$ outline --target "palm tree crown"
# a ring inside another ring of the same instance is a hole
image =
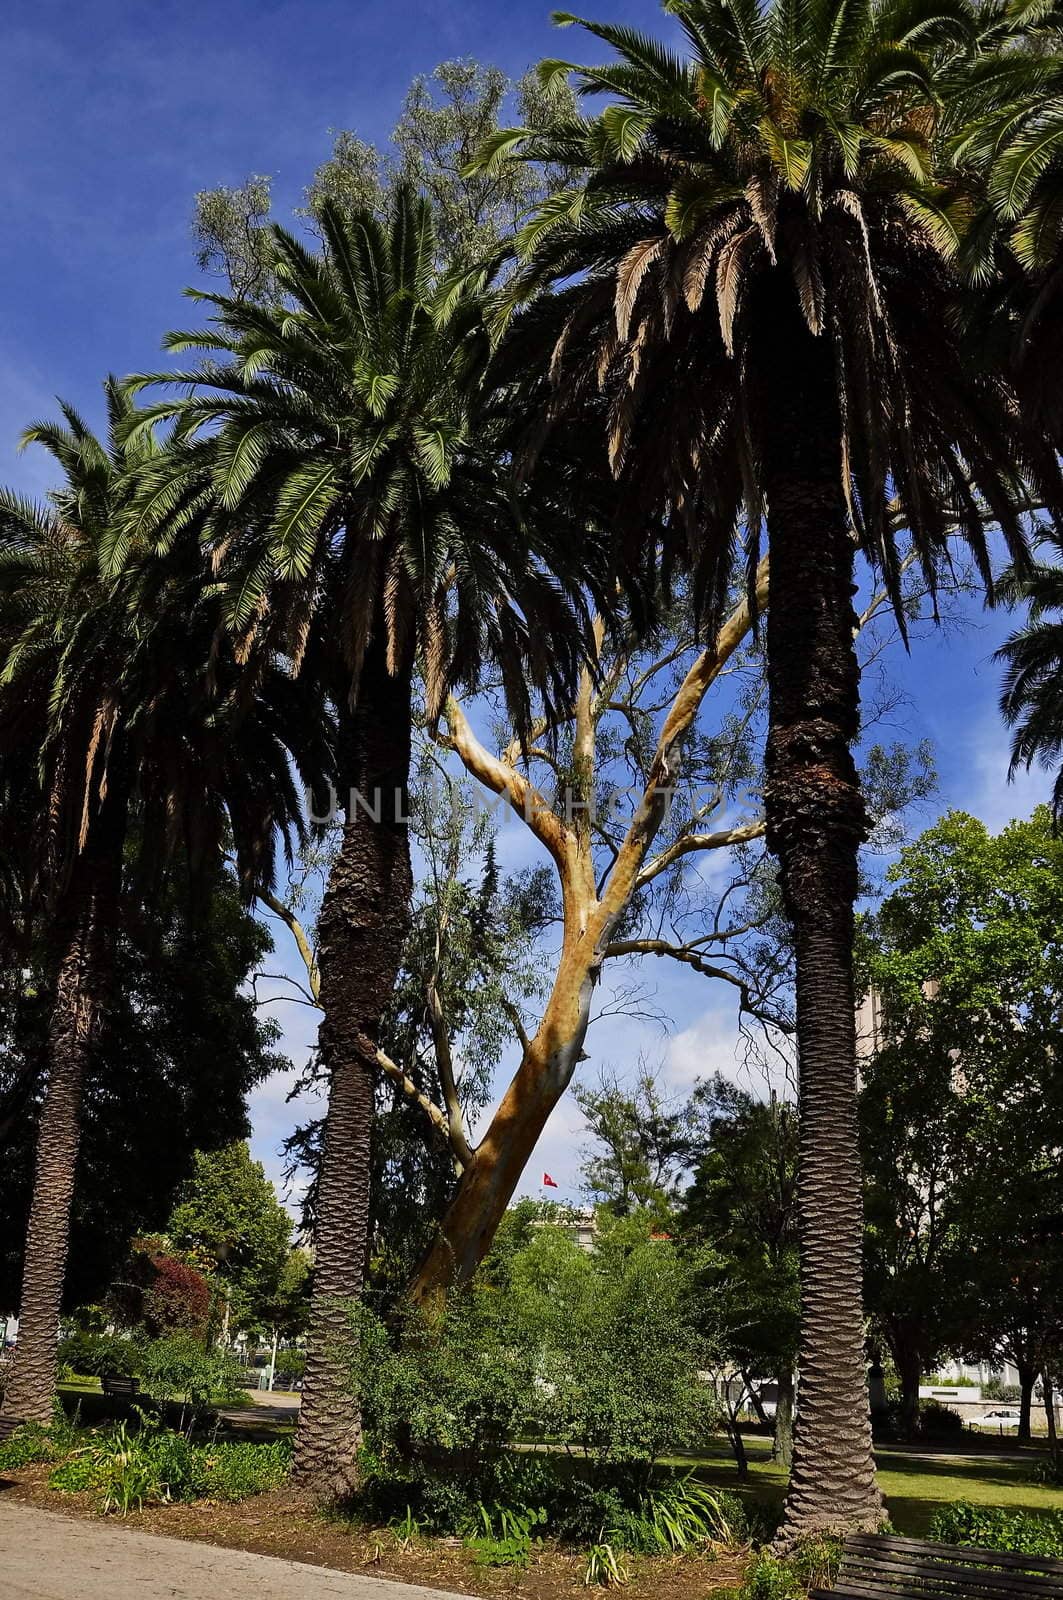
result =
[[[396,190],[387,229],[369,211],[347,216],[330,203],[321,210],[325,255],[311,254],[291,233],[275,228],[277,275],[285,303],[259,307],[228,296],[202,296],[216,311],[208,332],[170,335],[168,348],[208,352],[192,372],[160,375],[163,382],[195,385],[195,393],[147,407],[138,427],[172,416],[177,422],[173,451],[147,481],[139,526],[168,536],[212,503],[210,530],[225,585],[230,625],[239,633],[259,632],[267,610],[297,663],[315,632],[324,639],[339,699],[354,701],[369,641],[383,643],[393,673],[421,644],[429,716],[437,716],[448,684],[472,680],[485,657],[499,663],[517,713],[530,715],[529,691],[520,663],[543,685],[570,681],[581,655],[578,582],[586,548],[569,502],[544,486],[536,518],[528,516],[506,473],[499,417],[481,388],[490,345],[482,325],[482,296],[475,286],[439,293],[430,207],[406,188]]]
[[[770,385],[762,380],[780,343],[806,334],[802,359],[831,369],[838,464],[853,532],[899,596],[895,530],[909,528],[931,580],[951,529],[958,525],[991,585],[985,524],[998,522],[1017,560],[1022,556],[1020,476],[1055,506],[1063,499],[1054,452],[1024,421],[1001,374],[981,367],[959,324],[954,258],[974,205],[963,169],[950,159],[959,120],[1000,93],[1000,67],[977,59],[978,13],[962,0],[773,0],[668,0],[690,50],[686,59],[629,28],[580,23],[614,49],[614,61],[596,68],[546,62],[544,73],[574,72],[581,93],[615,98],[603,112],[545,135],[515,128],[497,136],[480,160],[498,163],[511,151],[568,162],[584,181],[543,204],[517,240],[524,259],[505,289],[500,317],[546,285],[562,286],[518,323],[512,346],[522,358],[531,339],[550,342],[554,388],[601,388],[608,400],[611,455],[633,523],[663,506],[700,556],[702,592],[712,601],[724,591],[737,513],[744,503],[749,559],[755,562],[775,417]]]
[[[1025,574],[1006,573],[1001,585],[1002,598],[1014,604],[1025,602],[1029,608],[1026,624],[1014,632],[996,655],[1007,667],[1000,705],[1006,721],[1013,730],[1011,772],[1037,763],[1056,772],[1052,801],[1057,818],[1063,815],[1063,560],[1063,540],[1058,533],[1044,528],[1041,542],[1055,560],[1038,559]]]
[[[163,560],[127,542],[124,570],[117,579],[106,572],[109,555],[130,513],[140,472],[158,459],[159,447],[150,432],[133,429],[135,411],[129,394],[112,379],[106,386],[110,438],[101,442],[72,407],[61,405],[65,423],[40,422],[26,430],[23,441],[44,444],[63,471],[64,481],[43,508],[0,490],[0,740],[8,756],[35,765],[47,831],[39,863],[52,893],[60,893],[109,793],[117,789],[136,812],[143,874],[154,879],[179,842],[191,867],[212,866],[230,833],[244,887],[249,892],[272,882],[278,838],[288,847],[304,826],[297,776],[312,784],[330,769],[328,722],[276,662],[263,662],[252,689],[221,637],[218,602],[194,543],[174,547]]]

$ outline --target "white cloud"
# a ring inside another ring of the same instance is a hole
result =
[[[1010,734],[995,711],[980,718],[962,741],[968,752],[967,770],[970,779],[965,785],[949,784],[949,803],[980,818],[992,832],[997,833],[1013,819],[1028,817],[1036,805],[1050,799],[1053,779],[1051,775],[1036,767],[1030,773],[1021,768],[1009,784],[1007,775],[1010,756]]]

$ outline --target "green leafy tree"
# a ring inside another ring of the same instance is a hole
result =
[[[412,82],[388,147],[383,151],[347,129],[335,134],[332,153],[318,168],[306,192],[305,215],[311,228],[320,229],[323,210],[330,205],[348,218],[368,210],[384,219],[395,187],[405,184],[430,201],[435,216],[438,257],[448,267],[469,266],[492,255],[537,202],[564,184],[565,170],[555,167],[510,166],[488,174],[468,171],[475,152],[496,131],[512,97],[521,120],[540,128],[574,109],[571,94],[562,84],[545,88],[533,72],[513,82],[497,68],[465,58],[444,62]],[[197,195],[193,223],[197,266],[224,275],[236,297],[270,300],[280,291],[272,269],[275,257],[269,222],[271,203],[269,179],[253,174],[243,185],[202,191]]]
[[[127,1253],[130,1236],[163,1232],[179,1186],[189,1176],[194,1151],[247,1136],[247,1094],[269,1074],[290,1065],[276,1052],[277,1028],[258,1010],[249,982],[271,948],[269,934],[244,905],[231,875],[220,869],[204,905],[192,915],[182,884],[172,882],[152,905],[150,919],[126,904],[117,931],[111,997],[86,1066],[71,1224],[71,1245],[62,1303],[64,1312],[101,1300]],[[0,1307],[17,1312],[38,1125],[47,1083],[48,982],[46,950],[39,939],[18,971],[22,981],[0,1018]]]
[[[1049,808],[1040,808],[1028,821],[1015,821],[995,837],[973,817],[952,812],[905,850],[889,875],[894,886],[868,930],[867,978],[880,1003],[880,1050],[868,1063],[862,1115],[869,1154],[870,1301],[915,1388],[918,1366],[945,1346],[995,1364],[1006,1360],[1018,1366],[1022,1391],[1022,1437],[1028,1437],[1033,1386],[1054,1358],[1063,1328],[1063,1259],[1058,1244],[1063,1191],[1058,1155],[1061,1042],[1058,1003],[1063,976],[1058,937],[1063,911],[1063,844],[1054,836]]]
[[[778,1099],[759,1100],[719,1075],[696,1090],[692,1107],[697,1155],[682,1203],[680,1235],[708,1246],[712,1254],[702,1277],[713,1291],[712,1310],[724,1350],[741,1373],[747,1390],[754,1394],[756,1379],[770,1378],[777,1386],[775,1454],[786,1466],[790,1463],[799,1321],[797,1194],[798,1132],[796,1106]]]
[[[337,790],[343,834],[317,920],[322,1062],[331,1086],[317,1185],[314,1297],[294,1471],[323,1495],[348,1492],[356,1476],[358,1415],[341,1383],[348,1326],[341,1304],[361,1291],[368,1222],[371,1123],[382,1028],[409,932],[412,886],[407,813],[416,668],[420,656],[427,720],[438,720],[451,684],[475,682],[484,659],[495,661],[521,726],[529,721],[531,685],[572,682],[583,656],[579,580],[587,573],[585,526],[565,478],[515,486],[496,409],[482,385],[486,346],[476,285],[449,289],[445,309],[438,298],[436,237],[429,205],[400,187],[384,226],[371,212],[344,214],[330,202],[319,213],[326,249],[318,256],[280,228],[274,232],[279,303],[263,307],[226,295],[210,297],[215,320],[205,331],[170,335],[169,349],[206,352],[190,373],[135,380],[179,382],[195,391],[148,407],[141,427],[170,416],[177,423],[173,446],[141,500],[140,529],[173,539],[205,496],[211,502],[209,541],[217,558],[230,633],[247,652],[273,642],[336,708],[339,721]]]
[[[961,329],[962,279],[955,265],[963,176],[950,162],[949,131],[966,106],[962,91],[977,54],[977,13],[963,5],[776,1],[668,0],[686,55],[626,26],[582,24],[612,52],[600,67],[546,63],[544,78],[573,73],[580,93],[610,97],[606,108],[545,135],[517,128],[498,135],[480,156],[487,170],[513,153],[568,162],[579,180],[544,203],[516,238],[522,261],[499,298],[499,325],[525,300],[501,359],[545,423],[560,413],[599,427],[624,496],[619,546],[638,574],[654,556],[644,525],[667,510],[673,560],[691,556],[702,613],[714,617],[725,595],[741,521],[751,590],[763,527],[771,550],[766,641],[770,700],[765,799],[768,843],[779,860],[782,895],[794,930],[801,1120],[802,1399],[782,1543],[818,1529],[876,1527],[882,1514],[871,1455],[861,1308],[861,1194],[857,1124],[852,956],[858,849],[868,824],[851,752],[859,723],[852,595],[857,550],[879,566],[900,612],[899,528],[907,528],[930,587],[956,527],[991,583],[986,524],[997,519],[1017,560],[1024,548],[1016,464],[1028,471],[1035,498],[1058,508],[1063,500],[1055,452],[1016,401],[1004,373],[974,357]]]
[[[660,1075],[641,1057],[633,1081],[623,1080],[614,1072],[602,1071],[596,1088],[576,1087],[575,1099],[593,1141],[581,1168],[585,1191],[596,1201],[603,1203],[617,1216],[628,1216],[635,1210],[656,1216],[663,1228],[673,1213],[681,1171],[691,1147],[688,1109],[679,1097],[669,1095],[662,1085]]]
[[[223,1284],[227,1301],[227,1320],[233,1332],[272,1326],[271,1312],[290,1253],[292,1222],[259,1162],[252,1161],[247,1143],[240,1141],[213,1151],[197,1151],[193,1158],[193,1169],[169,1218],[166,1233],[182,1250],[192,1250],[210,1265],[214,1276]]]

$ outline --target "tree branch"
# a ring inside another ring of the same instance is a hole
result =
[[[269,910],[289,927],[307,973],[309,988],[315,1004],[320,1004],[320,976],[316,956],[307,934],[295,912],[268,889],[259,892],[258,897]]]
[[[455,1165],[460,1176],[471,1153],[466,1145],[467,1156],[464,1160],[454,1148],[448,1119],[442,1110],[422,1092],[394,1061],[379,1049],[376,1054],[376,1063],[386,1076],[396,1083],[407,1096],[417,1104],[454,1152]]]
[[[662,939],[633,939],[611,943],[604,952],[608,958],[630,955],[650,955],[670,958],[687,965],[703,975],[719,979],[738,989],[740,993],[741,1009],[785,1033],[793,1033],[793,1025],[787,1020],[759,1005],[754,998],[749,983],[733,972],[708,961],[693,948],[672,944]]]
[[[682,837],[647,863],[636,878],[636,889],[640,889],[652,881],[686,855],[701,851],[713,850],[750,842],[763,837],[766,831],[766,823],[762,820],[707,834],[689,834]]]

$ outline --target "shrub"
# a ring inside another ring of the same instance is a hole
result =
[[[13,1431],[6,1440],[0,1441],[0,1470],[13,1470],[27,1465],[57,1461],[73,1449],[78,1437],[77,1421],[67,1417],[60,1403],[56,1401],[53,1410],[53,1421],[46,1427],[36,1424],[26,1424]]]
[[[953,1438],[964,1433],[965,1426],[962,1416],[951,1408],[933,1400],[923,1401],[920,1407],[919,1426],[920,1436],[929,1439]]]
[[[60,1463],[49,1477],[49,1487],[61,1492],[98,1491],[102,1510],[124,1515],[147,1504],[206,1498],[235,1502],[276,1487],[286,1477],[290,1459],[290,1447],[280,1443],[262,1445],[247,1443],[195,1444],[184,1435],[160,1427],[153,1419],[143,1417],[139,1430],[133,1430],[125,1421],[102,1434]]]
[[[243,1379],[243,1370],[235,1359],[223,1351],[205,1348],[199,1339],[187,1333],[176,1333],[166,1338],[149,1341],[141,1345],[139,1355],[139,1372],[144,1390],[158,1403],[177,1402],[187,1409],[194,1423],[215,1401],[231,1401],[238,1395]]]
[[[510,1280],[503,1292],[489,1286],[454,1294],[430,1314],[407,1309],[396,1334],[364,1307],[356,1309],[358,1354],[350,1383],[359,1397],[372,1456],[390,1470],[420,1462],[453,1472],[477,1470],[524,1436],[548,1436],[586,1457],[596,1469],[639,1466],[647,1484],[654,1464],[665,1453],[702,1441],[716,1417],[716,1402],[697,1376],[706,1361],[705,1341],[699,1333],[692,1271],[672,1246],[633,1236],[605,1240],[591,1257],[558,1228],[543,1228],[509,1263]]]
[[[810,1589],[833,1585],[840,1559],[840,1544],[836,1540],[813,1538],[802,1542],[792,1557],[781,1559],[766,1551],[756,1554],[747,1570],[742,1584],[737,1591],[725,1591],[731,1600],[804,1600]]]
[[[982,1399],[992,1401],[1018,1403],[1021,1398],[1021,1388],[1016,1385],[1011,1385],[996,1377],[990,1377],[982,1387]]]
[[[735,1496],[712,1490],[688,1474],[665,1480],[643,1493],[634,1508],[620,1511],[604,1521],[601,1537],[618,1549],[653,1554],[680,1554],[711,1543],[734,1545],[741,1541],[745,1520]]]
[[[226,1443],[210,1447],[199,1447],[205,1452],[206,1492],[210,1497],[228,1501],[237,1501],[277,1488],[286,1478],[290,1468],[291,1446],[280,1441],[268,1444]]]
[[[109,1373],[125,1376],[138,1376],[140,1371],[140,1348],[136,1342],[126,1337],[91,1332],[77,1331],[63,1338],[59,1344],[58,1358],[60,1363],[69,1367],[76,1374],[99,1377]]]
[[[121,1282],[112,1287],[111,1298],[119,1320],[126,1326],[141,1326],[151,1338],[165,1337],[179,1331],[203,1336],[206,1332],[213,1298],[209,1283],[193,1266],[172,1256],[158,1239],[135,1240]]]
[[[540,1507],[528,1510],[519,1510],[497,1505],[489,1509],[482,1504],[478,1507],[481,1524],[481,1532],[467,1541],[474,1551],[476,1564],[491,1567],[505,1567],[524,1570],[528,1567],[533,1533],[546,1522],[546,1510]]]
[[[993,1507],[974,1506],[961,1502],[942,1509],[934,1519],[929,1536],[933,1541],[961,1546],[968,1545],[1063,1560],[1063,1512],[1036,1514]]]
[[[57,1460],[61,1451],[50,1430],[37,1424],[27,1424],[16,1429],[6,1440],[0,1441],[0,1470],[11,1470],[38,1463],[45,1463]]]

